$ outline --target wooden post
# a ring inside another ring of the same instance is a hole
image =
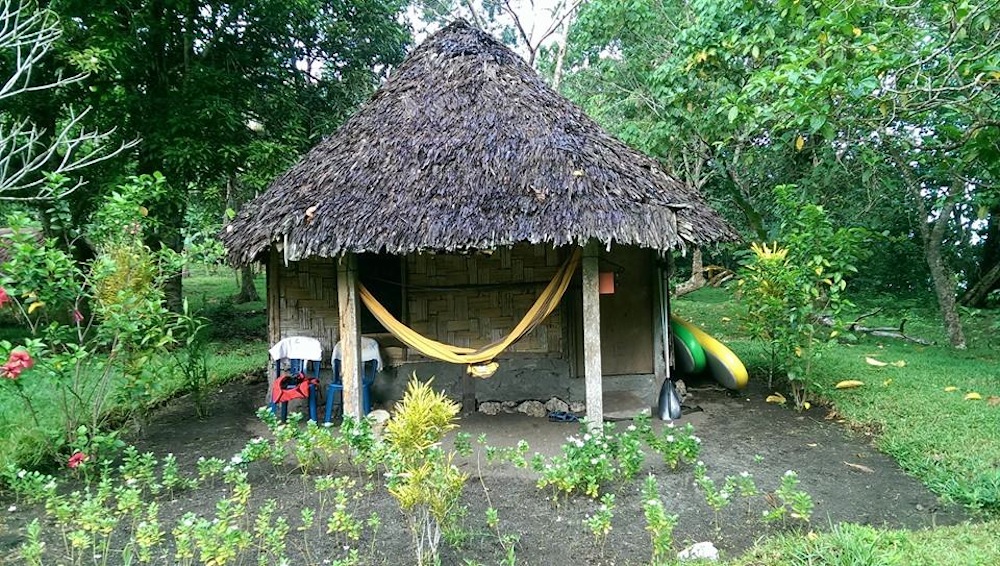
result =
[[[272,246],[269,253],[265,270],[266,286],[266,306],[268,322],[268,347],[273,346],[281,339],[280,318],[280,283],[281,262],[280,253]],[[268,357],[267,367],[268,385],[265,402],[270,403],[271,399],[271,390],[274,380],[278,377],[274,362]]]
[[[462,401],[462,415],[470,415],[476,412],[476,378],[465,372],[461,379]]]
[[[359,419],[363,416],[361,343],[359,310],[360,300],[357,290],[357,258],[353,253],[347,253],[339,260],[337,275],[341,353],[341,374],[343,386],[343,399],[344,415]]]
[[[265,273],[266,281],[266,299],[268,322],[268,333],[269,345],[273,345],[281,339],[280,320],[280,277],[281,265],[280,254],[272,245],[269,255]]]
[[[603,397],[602,374],[600,307],[598,260],[600,251],[597,242],[591,242],[585,247],[582,260],[583,337],[583,346],[585,361],[585,379],[587,419],[590,429],[600,431],[603,427]]]
[[[653,329],[654,375],[655,391],[659,392],[664,380],[670,378],[669,355],[669,315],[667,311],[668,289],[666,288],[665,271],[660,264],[660,260],[655,252],[651,252],[654,258],[652,263],[653,267],[650,280],[653,287]]]

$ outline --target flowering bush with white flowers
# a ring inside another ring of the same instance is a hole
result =
[[[613,457],[615,451],[612,447],[616,441],[613,424],[605,423],[603,433],[592,433],[584,422],[581,428],[581,435],[568,437],[562,448],[563,455],[554,457],[544,464],[540,470],[541,476],[537,484],[540,489],[552,487],[554,491],[553,498],[557,500],[560,495],[568,496],[577,493],[581,493],[596,499],[599,495],[601,485],[617,478],[618,468]]]
[[[659,434],[652,430],[648,415],[637,419],[638,431],[651,449],[660,454],[670,469],[675,469],[682,463],[692,463],[696,461],[700,453],[701,439],[694,434],[694,428],[689,422],[682,427],[678,427],[672,422],[668,422],[663,428]]]

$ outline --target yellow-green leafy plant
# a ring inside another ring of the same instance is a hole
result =
[[[438,548],[443,530],[453,524],[461,514],[460,497],[467,475],[461,472],[453,464],[454,453],[445,451],[440,447],[443,436],[458,426],[456,422],[460,406],[442,393],[435,392],[428,383],[420,382],[414,374],[392,420],[387,424],[385,440],[389,447],[386,478],[389,491],[407,516],[419,565],[438,561]]]
[[[764,342],[770,355],[769,386],[775,367],[780,367],[786,377],[797,408],[807,408],[807,394],[814,386],[814,373],[824,350],[840,333],[836,329],[841,311],[851,305],[845,295],[848,278],[858,271],[853,264],[866,255],[864,245],[868,234],[860,228],[837,227],[822,206],[802,201],[793,185],[784,185],[774,188],[781,220],[778,241],[772,244],[754,244],[741,269],[738,295],[747,307],[746,323],[753,337]]]

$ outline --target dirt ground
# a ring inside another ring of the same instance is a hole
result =
[[[753,474],[759,488],[773,491],[785,470],[796,470],[803,489],[812,495],[816,506],[809,529],[822,530],[843,521],[916,529],[959,522],[967,518],[961,507],[943,506],[920,483],[903,473],[893,460],[874,449],[868,437],[847,432],[843,426],[824,419],[828,410],[818,407],[801,414],[763,401],[767,392],[755,385],[737,395],[705,384],[693,384],[684,405],[695,408],[679,422],[691,422],[703,441],[701,457],[718,485],[724,477],[746,471]],[[535,474],[506,465],[488,464],[474,455],[459,464],[470,476],[463,499],[467,509],[456,545],[443,544],[442,564],[497,563],[504,554],[497,536],[486,525],[487,496],[499,513],[501,533],[518,536],[515,550],[518,564],[550,564],[566,561],[583,564],[644,564],[649,562],[650,544],[641,507],[641,482],[609,487],[617,494],[611,533],[602,549],[583,522],[599,505],[588,498],[573,498],[556,506],[535,484]],[[141,450],[174,455],[189,470],[199,456],[228,458],[239,451],[250,438],[267,433],[254,414],[266,387],[259,379],[227,385],[216,394],[211,418],[197,420],[193,406],[181,399],[157,412],[136,442]],[[645,467],[658,478],[668,512],[681,516],[674,537],[677,550],[698,541],[712,541],[727,557],[734,557],[766,535],[792,528],[765,524],[759,519],[766,504],[758,497],[749,510],[741,499],[721,513],[721,531],[713,525],[713,513],[694,484],[690,465],[671,472],[661,461],[649,456]],[[305,542],[294,529],[302,506],[316,506],[315,494],[306,491],[296,475],[279,477],[271,465],[253,464],[251,471],[256,503],[275,497],[293,525],[289,548],[293,564],[322,564],[345,555],[342,545],[319,532]],[[491,446],[512,446],[524,438],[534,451],[553,456],[579,425],[517,415],[473,415],[461,420],[461,429],[476,438],[483,433]],[[375,511],[382,521],[375,539],[367,531],[357,544],[364,564],[414,564],[405,518],[382,486],[358,498],[354,514],[363,519]],[[161,520],[167,526],[188,511],[211,516],[226,486],[180,494],[161,503]],[[0,560],[18,545],[24,533],[18,529],[40,510],[24,509],[7,516],[7,531],[0,539]]]

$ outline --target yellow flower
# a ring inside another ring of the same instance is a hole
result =
[[[770,248],[766,242],[761,244],[757,243],[751,243],[751,249],[759,260],[768,261],[783,261],[787,258],[788,252],[788,248],[781,248],[775,241]]]

